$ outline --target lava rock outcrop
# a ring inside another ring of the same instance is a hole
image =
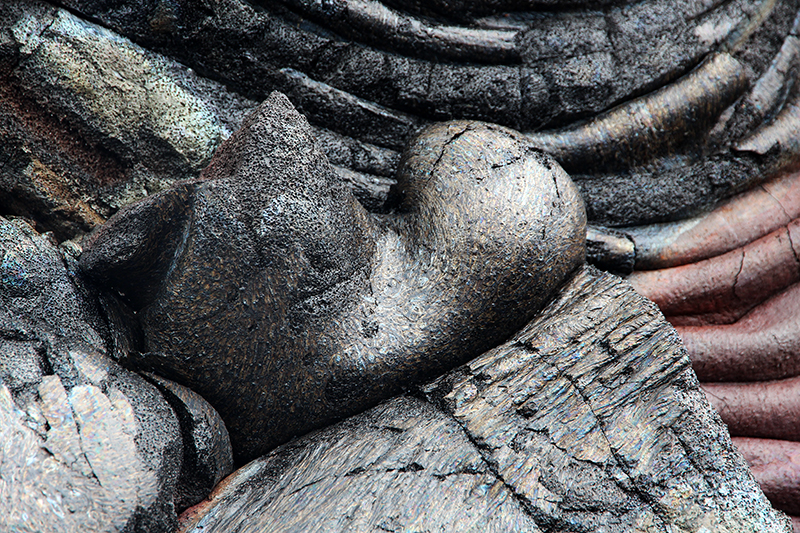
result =
[[[124,295],[139,315],[148,352],[131,363],[153,370],[192,388],[218,409],[229,428],[237,460],[249,460],[292,437],[369,407],[423,378],[433,376],[496,345],[525,324],[585,258],[585,212],[575,187],[553,159],[534,148],[522,135],[503,127],[474,122],[454,122],[431,127],[412,142],[401,164],[392,214],[370,215],[336,177],[323,153],[315,146],[309,126],[284,96],[274,93],[220,149],[199,179],[185,182],[124,209],[90,238],[80,264],[91,277]]]

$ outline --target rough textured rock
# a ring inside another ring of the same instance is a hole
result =
[[[175,180],[195,176],[207,164],[219,143],[231,133],[231,124],[238,124],[244,111],[255,105],[194,74],[190,69],[137,46],[113,32],[39,1],[27,2],[5,2],[0,8],[2,43],[0,47],[0,130],[4,139],[0,160],[0,185],[3,195],[0,206],[4,211],[37,218],[42,226],[64,239],[89,230],[125,204],[162,189]]]
[[[39,236],[24,221],[0,219],[0,441],[4,442],[0,454],[0,529],[19,532],[62,531],[167,531],[174,527],[179,510],[203,498],[195,493],[190,501],[179,497],[187,487],[185,457],[197,446],[192,438],[182,439],[178,416],[155,387],[110,359],[126,353],[136,345],[136,332],[126,331],[124,307],[108,295],[100,295],[80,278],[75,259],[53,245],[47,236]],[[230,470],[232,458],[228,450],[227,469],[217,473],[218,477]]]
[[[45,531],[57,528],[64,531],[142,531],[165,530],[173,526],[177,516],[172,499],[183,453],[177,417],[155,387],[113,362],[109,357],[114,343],[98,309],[97,299],[76,274],[75,260],[63,255],[44,237],[39,236],[23,222],[0,219],[0,252],[2,256],[0,295],[0,404],[3,451],[0,457],[2,476],[0,523],[3,529],[17,531]]]
[[[742,247],[786,225],[800,216],[800,171],[785,173],[729,200],[702,215],[676,222],[624,228],[624,232],[635,244],[635,269],[643,271],[668,268],[697,262],[721,255],[734,249]]]
[[[586,509],[611,510],[622,530],[673,525],[691,530],[779,530],[771,513],[748,491],[753,482],[739,454],[730,443],[724,425],[706,403],[677,335],[648,300],[639,300],[629,286],[617,283],[614,278],[585,271],[529,326],[507,344],[469,363],[463,371],[438,380],[427,392],[450,410],[490,457],[506,480],[517,478],[527,500],[542,502],[544,519],[563,528],[577,520],[593,520]],[[538,464],[553,464],[553,476],[549,479],[526,457],[538,450],[547,458]],[[550,420],[569,421],[564,428],[554,427]],[[521,428],[515,435],[500,429],[509,426]],[[573,479],[559,479],[566,471],[576,475]],[[508,397],[504,392],[517,389],[519,394]],[[518,353],[516,361],[508,355]]]
[[[798,0],[706,2],[663,0],[606,3],[602,9],[522,4],[514,15],[496,11],[502,4],[486,4],[480,17],[422,9],[410,2],[333,2],[251,3],[235,0],[210,3],[200,0],[125,2],[70,0],[58,9],[35,0],[10,0],[1,7],[4,33],[0,54],[0,131],[7,140],[0,155],[0,190],[11,192],[0,203],[0,213],[30,216],[63,239],[89,230],[126,203],[164,188],[176,179],[195,177],[220,141],[239,126],[243,113],[276,89],[283,91],[316,127],[322,146],[341,176],[370,210],[381,210],[403,146],[430,120],[485,119],[530,132],[536,143],[552,152],[574,177],[587,204],[589,218],[598,224],[619,226],[680,218],[759,182],[800,152],[795,136],[800,115],[795,79],[800,59]]]
[[[447,531],[540,531],[532,517],[524,511],[510,490],[496,477],[456,421],[423,400],[401,396],[358,416],[289,444],[235,472],[217,488],[209,501],[202,503],[183,516],[181,531],[399,531],[410,530]]]
[[[0,55],[0,132],[4,141],[0,149],[0,211],[35,219],[40,229],[54,232],[59,239],[67,239],[91,230],[124,205],[164,189],[175,181],[195,177],[208,163],[219,144],[241,125],[242,119],[258,104],[166,57],[147,50],[105,28],[38,1],[9,1],[0,6],[0,27],[3,33]],[[358,197],[373,208],[383,204],[399,155],[317,127],[316,136],[333,161],[343,180],[353,187]]]
[[[723,531],[734,532],[791,531],[789,521],[769,507],[722,424],[705,400],[677,335],[651,304],[616,277],[584,267],[543,312],[511,340],[425,386],[418,397],[401,396],[346,421],[291,442],[239,470],[216,489],[211,498],[183,517],[182,531],[405,531],[423,527],[432,531]]]
[[[776,460],[760,460],[761,453],[776,453],[800,439],[799,421],[797,348],[799,338],[797,310],[800,297],[797,224],[798,208],[798,173],[789,172],[725,203],[704,215],[676,223],[625,229],[635,243],[637,270],[629,278],[636,290],[655,301],[680,334],[711,403],[718,411],[732,434],[759,453],[745,453],[757,472],[757,478],[777,508],[797,514],[797,507],[791,503],[800,487],[800,480],[790,465]],[[800,519],[792,517],[798,529]]]
[[[749,464],[752,472],[765,494],[777,508],[794,515],[800,515],[800,443],[796,442],[769,439],[747,438],[738,437],[732,439],[738,449],[743,455]]]
[[[183,510],[202,501],[221,480],[233,471],[233,454],[228,432],[218,412],[198,394],[178,384],[153,374],[146,374],[146,378],[156,385],[175,412],[179,420],[184,443],[183,450],[184,454],[182,468],[176,489],[175,506],[179,511]]]
[[[419,19],[413,2],[367,3],[340,0],[324,4],[300,1],[247,3],[234,0],[207,5],[199,0],[131,5],[90,0],[70,0],[67,4],[85,15],[96,17],[133,40],[172,57],[259,101],[273,89],[282,91],[312,122],[360,141],[399,150],[427,120],[468,119],[490,120],[525,132],[547,130],[532,137],[555,155],[577,182],[588,205],[589,219],[610,226],[680,218],[764,179],[766,170],[775,168],[800,151],[792,133],[797,130],[798,110],[794,82],[800,57],[796,21],[799,6],[797,0],[708,2],[661,0],[610,2],[603,9],[520,4],[512,15],[487,4],[480,18],[432,10]],[[608,111],[607,117],[582,122]],[[622,166],[607,162],[622,158]]]
[[[521,134],[500,127],[468,122],[439,125],[423,133],[406,152],[396,192],[397,214],[372,218],[336,180],[326,158],[315,146],[308,125],[283,96],[275,92],[221,148],[199,181],[184,183],[122,211],[91,238],[81,258],[81,267],[98,281],[125,294],[142,322],[148,353],[139,361],[199,392],[219,410],[228,426],[238,460],[249,459],[294,436],[362,409],[399,391],[403,385],[436,374],[497,344],[528,320],[584,257],[585,217],[573,185],[552,159],[533,149]]]
[[[159,494],[164,488],[164,466],[156,464],[157,471],[147,467],[133,439],[139,433],[130,402],[118,391],[107,396],[96,385],[76,385],[68,393],[57,376],[49,375],[41,378],[39,390],[42,400],[29,402],[24,412],[16,405],[7,386],[0,382],[0,432],[5,450],[0,459],[4,476],[0,483],[0,506],[3,512],[0,524],[7,531],[33,532],[48,531],[166,531],[175,523],[175,510],[164,506]],[[175,476],[174,467],[167,470],[167,476]]]
[[[34,0],[7,0],[0,5],[0,213],[28,216],[40,231],[52,230],[61,241],[92,229],[125,203],[166,187],[176,179],[195,177],[218,143],[239,126],[245,113],[275,88],[282,88],[313,122],[315,135],[342,179],[353,185],[359,199],[371,209],[383,209],[403,144],[428,120],[448,118],[485,118],[525,129],[571,168],[594,222],[613,225],[672,219],[690,214],[739,189],[758,183],[798,154],[798,70],[800,63],[798,0],[706,2],[662,0],[585,2],[561,0],[421,3],[392,0],[386,4],[338,1],[321,4],[288,0],[282,3],[196,0],[125,2],[67,0],[66,9]],[[632,260],[647,261],[666,250],[665,261],[697,262],[749,243],[797,217],[790,197],[767,184],[764,211],[746,199],[753,214],[663,227],[646,236],[633,232],[635,252],[626,236],[602,228],[589,234],[590,258],[605,267],[626,273]],[[796,338],[789,308],[772,308],[759,331],[734,331],[738,345],[724,350],[751,355],[762,363],[746,362],[740,368],[788,368]],[[13,388],[37,379],[37,356],[14,341],[0,347],[3,357],[14,360]],[[710,240],[694,241],[683,230],[714,227]],[[771,417],[780,425],[793,424],[777,403]],[[113,325],[108,331],[122,346],[130,339]],[[361,30],[382,23],[381,36]],[[708,335],[721,339],[731,331],[723,328]],[[114,325],[125,319],[106,309]]]
[[[71,0],[65,4],[86,15],[96,17],[122,34],[221,79],[254,99],[262,99],[272,90],[282,90],[302,111],[335,125],[341,131],[351,129],[355,137],[383,135],[375,127],[355,134],[358,119],[351,112],[346,120],[313,112],[347,100],[380,106],[387,111],[381,120],[406,129],[418,117],[439,119],[469,118],[494,121],[521,130],[567,123],[602,111],[651,90],[691,69],[709,52],[724,43],[739,23],[747,23],[756,14],[759,3],[741,0],[719,4],[657,0],[633,3],[621,2],[604,12],[581,9],[539,9],[539,17],[507,16],[486,6],[495,17],[462,25],[438,24],[431,33],[423,20],[403,12],[414,8],[412,2],[392,2],[396,9],[386,8],[376,1],[365,6],[358,2],[339,1],[326,4],[292,1],[285,7],[266,1],[257,6],[235,0],[206,5],[198,1],[128,3],[91,0]],[[751,45],[768,55],[749,58],[760,72],[779,46],[798,7],[789,1]],[[429,44],[405,46],[391,38],[392,31],[411,39],[430,39]],[[473,48],[464,48],[442,34],[449,33]],[[381,113],[365,109],[378,124]],[[404,138],[388,140],[400,149]],[[445,20],[464,14],[449,10]],[[369,23],[387,25],[381,32]],[[370,21],[361,29],[352,22]],[[520,11],[538,11],[526,4]],[[325,85],[335,94],[323,94]],[[298,74],[308,81],[299,84]],[[178,41],[190,46],[176,47]]]

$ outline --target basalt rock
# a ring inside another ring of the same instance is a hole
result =
[[[800,171],[785,173],[729,200],[718,205],[713,209],[698,216],[676,222],[624,228],[624,233],[634,242],[635,254],[635,269],[643,271],[668,268],[698,262],[718,256],[751,243],[800,217]]]
[[[243,113],[256,105],[197,75],[185,67],[141,48],[112,32],[45,3],[11,1],[0,6],[0,129],[3,141],[0,151],[0,211],[33,218],[42,229],[52,231],[62,240],[92,230],[122,206],[168,186],[172,181],[193,177],[207,165],[220,142],[239,126]]]
[[[796,529],[800,522],[800,490],[800,443],[796,442],[768,439],[748,438],[739,437],[732,439],[751,467],[752,472],[764,492],[770,499],[775,507],[793,515],[793,519]]]
[[[5,0],[0,7],[0,214],[24,215],[62,240],[92,229],[126,203],[169,186],[176,180],[196,177],[220,142],[241,125],[242,117],[273,89],[282,89],[311,120],[317,140],[342,179],[353,185],[361,202],[373,210],[383,210],[403,145],[428,121],[455,118],[487,119],[522,129],[569,167],[595,223],[619,226],[679,218],[709,207],[718,199],[766,180],[772,171],[797,160],[799,45],[797,0],[703,2],[664,0],[586,2],[582,0],[428,2],[262,2],[186,0],[144,1],[65,0],[56,6],[35,0]],[[620,233],[596,226],[588,235],[590,260],[618,272],[628,272],[634,260],[640,268],[659,268],[700,261],[748,244],[798,217],[792,195],[765,182],[761,200],[739,202],[752,212],[724,215]],[[712,352],[723,345],[722,367],[773,377],[776,369],[794,374],[790,347],[797,343],[790,305],[781,310],[768,301],[759,312],[765,328],[734,327],[696,331]],[[36,364],[6,343],[1,353],[13,354],[15,387],[37,377]],[[794,411],[774,401],[770,419],[786,428]],[[783,278],[760,284],[760,273],[741,280],[771,292]],[[729,271],[710,292],[737,286]],[[172,403],[181,420],[200,421],[203,413],[188,414]],[[108,329],[122,347],[126,342],[125,327]],[[756,302],[734,298],[737,316]],[[108,319],[115,325],[127,321],[112,310]],[[729,354],[744,355],[737,366],[727,363]],[[212,453],[208,480],[216,478]],[[792,300],[785,294],[774,301],[781,305]],[[727,376],[712,369],[709,380]],[[712,301],[693,289],[695,300]]]
[[[90,238],[80,265],[94,279],[126,296],[141,320],[148,353],[130,363],[152,369],[199,392],[223,415],[239,461],[250,459],[291,438],[373,405],[411,384],[469,359],[503,340],[533,316],[584,257],[585,215],[573,184],[557,164],[513,130],[474,122],[455,122],[434,126],[419,136],[405,153],[394,196],[396,213],[384,216],[370,216],[335,177],[327,159],[315,145],[307,123],[283,96],[275,92],[220,149],[199,180],[187,182],[124,209]]]
[[[218,412],[198,394],[178,384],[152,374],[145,375],[159,389],[178,417],[184,442],[183,451],[183,464],[175,495],[175,506],[179,511],[196,504],[204,499],[221,480],[233,471],[233,454],[227,429]]]
[[[108,29],[36,0],[4,2],[0,9],[0,137],[0,212],[32,218],[40,231],[52,231],[61,241],[91,231],[123,206],[168,187],[175,181],[197,177],[221,142],[241,125],[243,117],[258,104],[174,61],[145,49]],[[376,207],[384,204],[400,154],[350,139],[318,127],[314,132],[341,176],[365,205]]]
[[[400,396],[357,416],[288,444],[240,469],[223,481],[210,498],[184,514],[179,532],[232,531],[399,531],[419,529],[446,531],[540,531],[535,521],[516,500],[513,492],[498,479],[457,421],[427,402],[407,396]]]
[[[166,531],[173,527],[181,509],[202,499],[195,494],[191,501],[178,498],[186,490],[184,458],[198,447],[198,438],[182,437],[178,416],[155,386],[111,360],[137,347],[137,334],[123,305],[111,296],[100,294],[83,280],[71,253],[79,252],[73,246],[58,250],[46,236],[37,235],[26,222],[0,219],[0,427],[3,450],[0,456],[0,529],[7,531]],[[227,468],[212,479],[231,470],[232,458],[228,451]]]
[[[692,361],[693,367],[711,401],[734,436],[748,448],[757,447],[753,453],[745,453],[765,491],[778,509],[796,514],[795,498],[800,482],[791,464],[772,459],[762,460],[762,454],[780,453],[800,440],[798,397],[798,315],[800,268],[798,261],[798,173],[783,175],[729,201],[704,215],[676,223],[625,229],[635,244],[637,270],[628,278],[636,290],[655,301],[680,334]],[[800,518],[794,516],[795,526],[800,531]]]
[[[705,400],[677,335],[653,306],[618,278],[584,266],[539,315],[509,341],[415,391],[417,396],[400,396],[344,422],[293,441],[242,468],[222,483],[209,499],[183,516],[182,532],[263,531],[404,531],[420,529],[454,531],[605,531],[611,533],[686,531],[789,532],[792,525],[760,495],[741,455],[734,448],[723,424]]]
[[[794,132],[799,128],[797,70],[800,63],[798,0],[734,0],[723,2],[648,0],[633,2],[608,0],[601,9],[588,8],[585,2],[489,2],[476,11],[427,7],[412,1],[366,2],[343,0],[322,3],[300,0],[220,1],[184,0],[110,3],[96,0],[69,0],[63,3],[77,12],[96,19],[138,43],[177,60],[255,101],[264,99],[271,90],[281,90],[312,123],[359,142],[399,152],[420,127],[433,120],[474,119],[495,122],[528,133],[539,146],[551,152],[575,180],[587,204],[589,219],[599,224],[618,226],[679,219],[703,210],[709,203],[757,184],[800,152]]]
[[[698,213],[713,202],[760,183],[799,154],[797,73],[800,63],[798,0],[737,0],[707,3],[675,0],[610,1],[596,11],[581,3],[520,3],[513,14],[500,12],[508,3],[487,4],[474,15],[423,8],[412,2],[313,2],[175,1],[117,2],[69,0],[60,9],[36,0],[9,0],[0,5],[3,33],[0,51],[0,169],[0,213],[32,217],[63,240],[92,229],[126,203],[166,188],[177,179],[195,178],[221,141],[239,126],[244,113],[274,90],[282,90],[314,126],[323,150],[368,210],[382,210],[404,145],[430,121],[452,119],[488,120],[525,131],[538,146],[551,151],[578,184],[591,221],[609,227],[678,219]]]

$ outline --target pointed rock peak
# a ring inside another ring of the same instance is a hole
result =
[[[316,146],[311,129],[306,119],[296,111],[286,96],[278,92],[273,92],[262,104],[247,116],[240,129],[223,143],[208,166],[201,175],[202,180],[233,178],[257,179],[278,174],[285,176],[297,175],[298,167],[321,166],[329,167],[326,158]]]

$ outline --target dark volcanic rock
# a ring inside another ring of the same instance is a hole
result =
[[[67,239],[92,230],[124,205],[164,189],[177,180],[195,178],[207,164],[220,143],[239,127],[244,116],[258,104],[166,57],[150,51],[105,28],[37,0],[11,1],[0,4],[0,139],[0,213],[24,216],[35,220],[39,229],[53,231],[59,239]],[[342,176],[366,205],[376,208],[384,203],[400,154],[374,146],[316,127],[317,137]]]
[[[346,421],[291,442],[242,468],[222,483],[208,500],[184,516],[182,532],[253,531],[403,531],[419,529],[457,531],[555,531],[664,532],[670,531],[789,532],[792,525],[761,494],[721,422],[705,400],[676,333],[651,304],[618,278],[587,267],[579,271],[542,313],[511,340],[423,387],[419,398],[401,396]]]
[[[800,153],[795,133],[798,129],[798,0],[701,2],[682,0],[607,1],[601,8],[580,2],[488,2],[479,9],[397,0],[385,2],[285,0],[281,2],[228,0],[210,3],[203,0],[145,1],[68,0],[64,3],[85,16],[95,18],[134,41],[186,64],[251,99],[262,100],[271,90],[281,90],[312,123],[362,143],[399,151],[423,125],[436,120],[467,119],[488,120],[530,133],[538,145],[552,153],[578,183],[591,222],[617,226],[678,219],[698,212],[711,202],[753,186]]]
[[[34,219],[38,228],[52,232],[62,240],[93,230],[122,206],[169,187],[174,181],[197,177],[221,142],[239,127],[245,115],[258,104],[166,57],[149,51],[111,31],[41,2],[25,0],[0,4],[0,139],[0,214],[9,213]],[[378,207],[384,203],[400,155],[395,152],[366,144],[318,127],[314,131],[338,172],[367,206]]]
[[[174,180],[194,177],[207,165],[218,145],[236,129],[244,113],[256,104],[226,91],[223,87],[202,78],[180,64],[146,50],[104,28],[78,18],[71,13],[37,1],[9,2],[0,5],[0,134],[4,140],[0,147],[0,212],[29,216],[62,239],[90,230],[122,206],[166,187]]]
[[[526,500],[535,505],[543,524],[563,530],[598,530],[602,527],[624,531],[669,531],[670,526],[692,531],[786,531],[782,516],[771,509],[767,500],[759,493],[743,459],[731,443],[726,427],[705,399],[679,337],[652,302],[639,296],[628,284],[588,267],[561,291],[559,297],[508,343],[487,353],[424,388],[427,396],[456,418],[483,451],[485,459],[496,466],[498,474]]]
[[[217,488],[208,502],[203,502],[184,516],[182,532],[214,531],[403,531],[423,529],[429,531],[540,531],[532,517],[526,513],[513,494],[492,472],[490,467],[456,421],[425,401],[401,395],[367,412],[288,444],[235,472]]]
[[[218,145],[241,124],[245,113],[274,89],[282,89],[314,125],[318,145],[365,206],[381,211],[404,144],[432,119],[484,119],[523,129],[572,173],[592,220],[609,226],[672,220],[708,207],[718,199],[758,183],[800,154],[800,33],[799,0],[658,0],[589,2],[581,0],[427,2],[337,0],[333,2],[217,0],[65,1],[7,0],[0,4],[0,213],[26,216],[61,240],[88,231],[124,205],[185,178],[196,178]],[[115,425],[130,429],[104,402],[127,409],[109,387],[123,391],[135,411],[140,401],[163,405],[149,396],[153,390],[111,364],[107,380],[75,382],[79,366],[94,375],[108,363],[94,354],[122,357],[137,348],[137,336],[126,330],[130,315],[118,303],[89,291],[59,308],[60,285],[36,285],[53,298],[18,298],[4,320],[14,324],[0,339],[1,374],[12,399],[29,427],[43,431],[34,403],[53,397],[54,376],[62,383],[76,421],[92,403]],[[157,298],[174,259],[172,246],[191,222],[183,202],[195,202],[195,184],[144,205],[128,229],[152,225],[120,261],[118,286],[135,306]],[[225,441],[211,407],[161,388],[183,427],[184,469],[176,490],[178,505],[188,505],[225,471]],[[626,236],[604,229],[590,233],[589,253],[596,263],[626,273],[632,261],[648,260],[638,233],[634,250]],[[305,347],[320,329],[297,327],[285,316],[287,346]],[[740,247],[756,237],[746,220],[728,220]],[[365,319],[342,326],[367,337],[381,332],[378,322]],[[3,297],[23,294],[12,257]],[[769,414],[778,428],[793,424],[784,404],[775,403]],[[754,283],[767,271],[746,271],[746,288],[769,289],[770,283]],[[653,237],[647,246],[702,222],[692,220]],[[310,285],[337,283],[324,264]],[[792,317],[788,307],[768,316],[773,327]],[[766,216],[770,223],[793,212],[776,194],[779,214]],[[378,224],[380,236],[399,228],[391,216]],[[301,358],[302,376],[314,376],[316,361]],[[766,355],[784,353],[781,339],[771,339]],[[297,300],[319,302],[327,293],[305,292]],[[19,411],[4,418],[5,428],[19,427]],[[331,387],[341,397],[359,384]],[[233,286],[225,297],[242,309]],[[123,286],[126,275],[147,287]],[[495,313],[517,316],[515,309],[497,309]],[[702,244],[704,257],[720,252]],[[259,287],[247,286],[241,291],[253,296]],[[150,361],[176,356],[151,353]],[[123,442],[116,448],[129,456],[130,447]],[[784,266],[795,266],[794,258],[786,254]],[[733,275],[733,289],[745,278]],[[248,338],[245,325],[234,331]],[[447,145],[451,133],[438,133]],[[746,334],[749,342],[765,336]]]
[[[181,511],[203,500],[219,482],[233,470],[233,458],[231,445],[227,429],[218,412],[200,396],[187,388],[153,374],[147,374],[147,378],[151,380],[160,390],[172,407],[179,419],[184,440],[184,450],[183,465],[175,499],[175,507]]]
[[[137,333],[126,327],[125,306],[106,295],[100,295],[80,278],[75,259],[53,245],[47,236],[39,236],[24,221],[0,219],[0,438],[4,452],[0,454],[0,530],[26,532],[56,531],[169,531],[176,523],[176,512],[202,499],[195,488],[188,499],[192,477],[203,478],[203,471],[186,472],[198,463],[185,463],[184,456],[202,455],[202,445],[213,439],[196,437],[196,425],[190,428],[191,438],[182,439],[179,417],[155,386],[111,360],[137,346]],[[230,443],[225,460],[224,449],[216,451],[218,467],[205,483],[207,489],[231,468]],[[214,411],[196,399],[186,398],[184,403],[199,414]],[[214,425],[211,414],[205,416]]]
[[[699,3],[688,0],[647,0],[639,2],[615,2],[604,10],[548,8],[540,3],[520,2],[509,15],[500,5],[487,4],[482,10],[491,16],[457,25],[451,21],[465,15],[454,6],[430,20],[412,15],[415,2],[401,1],[363,3],[349,0],[321,3],[287,0],[283,2],[226,0],[210,4],[201,0],[145,1],[69,0],[63,3],[80,13],[98,19],[129,38],[218,79],[254,99],[264,99],[271,90],[284,91],[299,109],[315,118],[311,121],[363,139],[383,136],[378,125],[394,124],[400,135],[378,144],[400,148],[418,120],[485,119],[521,130],[560,127],[651,91],[690,70],[756,16],[758,1],[738,0],[721,3]],[[797,10],[797,0],[788,0],[778,7],[769,28],[746,43],[762,52],[749,59],[755,74],[761,71],[780,45]],[[342,116],[328,112],[346,98],[350,112]],[[359,124],[358,111],[369,117],[366,124]],[[299,74],[308,81],[298,85],[292,78]]]
[[[173,526],[177,517],[173,499],[183,454],[177,416],[154,386],[110,360],[115,344],[100,311],[97,295],[80,280],[74,259],[62,254],[44,236],[38,236],[25,222],[0,219],[0,384],[0,431],[5,452],[0,460],[4,481],[0,493],[0,523],[7,531],[163,531]]]
[[[757,184],[800,153],[797,77],[800,60],[800,0],[701,2],[674,0],[610,1],[601,9],[589,9],[582,1],[567,8],[549,2],[521,3],[514,15],[496,11],[505,3],[487,3],[480,18],[433,9],[420,18],[417,2],[281,2],[178,0],[119,1],[73,0],[62,2],[70,11],[35,0],[6,0],[0,8],[0,193],[0,213],[27,216],[62,240],[90,230],[125,204],[168,187],[176,180],[196,177],[221,141],[240,125],[243,115],[274,90],[282,90],[314,126],[321,146],[343,180],[352,185],[359,200],[371,210],[381,210],[402,149],[430,121],[454,119],[488,120],[528,132],[540,147],[550,151],[577,182],[591,221],[611,227],[672,220],[698,213],[710,203]]]
[[[324,155],[315,146],[307,123],[277,92],[245,121],[244,126],[223,145],[199,181],[186,182],[120,212],[92,237],[81,259],[82,268],[100,282],[125,294],[141,318],[149,353],[138,362],[196,390],[223,414],[238,460],[250,459],[287,439],[367,407],[399,391],[401,387],[456,365],[502,341],[532,316],[584,257],[585,221],[582,204],[568,177],[551,158],[534,149],[522,135],[501,127],[466,121],[435,126],[418,137],[404,156],[396,192],[397,214],[379,217],[369,215],[335,177]]]

